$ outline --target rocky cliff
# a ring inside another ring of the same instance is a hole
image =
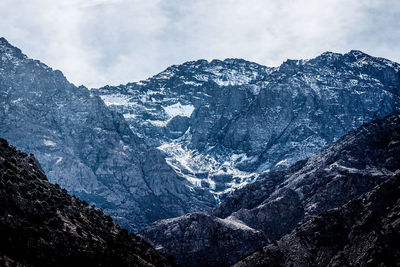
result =
[[[144,81],[113,87],[108,86],[97,90],[89,90],[83,86],[77,87],[67,81],[62,73],[24,55],[20,50],[1,38],[0,43],[0,124],[0,135],[19,148],[36,155],[51,181],[59,184],[78,196],[101,207],[117,221],[131,230],[136,230],[156,220],[178,216],[191,212],[209,210],[234,190],[264,177],[270,172],[283,169],[319,151],[350,130],[368,121],[399,111],[399,64],[380,58],[375,58],[358,51],[352,51],[346,54],[325,53],[311,60],[288,60],[276,69],[237,59],[217,60],[209,62],[204,60],[194,61],[171,67],[157,75]]]
[[[114,224],[111,217],[103,215],[102,210],[88,204],[88,203],[68,194],[66,190],[48,182],[46,177],[38,162],[32,155],[28,155],[8,145],[6,140],[0,138],[0,266],[171,266],[170,262],[143,240]]]
[[[62,73],[26,56],[17,48],[9,44],[5,39],[0,38],[0,116],[0,136],[4,138],[17,147],[35,155],[41,163],[51,182],[56,183],[85,200],[103,208],[106,213],[114,217],[116,221],[132,230],[134,230],[158,219],[174,217],[193,211],[205,210],[215,205],[215,200],[205,189],[193,188],[192,184],[177,174],[166,162],[160,151],[146,146],[141,139],[133,133],[121,115],[108,109],[101,99],[83,86],[77,87],[67,81]]]
[[[109,108],[122,114],[128,122],[132,130],[142,137],[147,144],[166,153],[168,163],[179,173],[196,187],[207,189],[218,198],[222,199],[228,193],[239,187],[252,182],[264,172],[285,168],[320,151],[349,131],[369,121],[400,111],[400,65],[385,59],[373,57],[359,51],[352,51],[345,54],[332,53],[328,52],[309,60],[288,60],[275,69],[239,59],[214,60],[210,62],[203,60],[188,62],[181,65],[172,66],[159,74],[146,80],[114,87],[108,86],[93,91],[101,97]]]
[[[250,253],[255,247],[267,244],[293,230],[298,223],[322,212],[342,205],[373,189],[377,185],[390,178],[400,169],[400,115],[396,114],[368,123],[349,133],[318,154],[305,160],[299,162],[288,169],[273,172],[251,184],[234,192],[207,216],[214,222],[205,221],[200,218],[186,216],[179,218],[157,222],[143,229],[138,233],[165,254],[174,256],[178,262],[185,266],[216,265],[225,266],[231,264]],[[231,231],[231,239],[226,239],[226,233],[221,234],[216,225],[220,220],[240,225],[235,231]],[[217,257],[205,256],[204,252],[214,250]],[[261,233],[262,238],[254,242],[253,235]],[[230,251],[225,250],[229,245]]]

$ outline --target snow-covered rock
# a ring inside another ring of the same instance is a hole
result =
[[[157,75],[144,81],[113,87],[107,86],[94,91],[106,101],[124,95],[128,101],[127,105],[108,105],[109,108],[124,115],[133,131],[149,145],[164,152],[170,165],[195,187],[206,188],[218,199],[238,188],[255,180],[262,174],[273,170],[286,168],[298,161],[313,155],[339,138],[344,134],[366,122],[400,111],[400,65],[385,59],[372,57],[359,51],[352,51],[346,54],[325,53],[313,59],[307,60],[288,60],[276,69],[239,59],[214,60],[210,62],[203,60],[194,61],[171,67]]]

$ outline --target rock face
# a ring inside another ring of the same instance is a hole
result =
[[[237,220],[232,220],[229,218],[222,219],[205,213],[193,213],[181,217],[164,220],[155,223],[146,228],[141,234],[142,234],[155,245],[157,250],[169,253],[173,252],[174,260],[184,266],[220,266],[222,262],[224,265],[237,261],[238,249],[240,246],[240,254],[244,256],[266,244],[263,240],[263,235],[261,231],[252,228]]]
[[[134,231],[156,220],[180,216],[189,212],[206,211],[217,205],[228,193],[272,172],[286,167],[319,151],[348,131],[367,121],[398,111],[400,107],[399,64],[354,51],[344,55],[327,53],[308,61],[287,61],[278,68],[270,68],[242,60],[234,59],[207,61],[201,60],[171,67],[146,81],[115,87],[106,87],[91,91],[82,86],[77,87],[67,81],[60,71],[55,71],[40,62],[28,58],[5,40],[0,38],[0,119],[0,135],[19,148],[36,155],[51,181],[58,184],[85,200],[95,203],[118,222]]]
[[[370,56],[359,51],[352,51],[346,54],[325,53],[311,60],[288,60],[277,68],[270,68],[239,59],[214,60],[210,62],[202,60],[187,63],[169,68],[157,75],[144,81],[113,87],[107,86],[94,91],[103,99],[110,109],[121,113],[129,123],[132,130],[144,139],[145,143],[166,153],[168,163],[178,172],[196,187],[205,188],[221,199],[226,193],[253,181],[264,172],[285,168],[320,151],[349,131],[369,121],[400,111],[400,65],[384,59]]]
[[[284,236],[279,240],[267,246],[234,265],[238,267],[245,266],[374,266],[398,266],[400,259],[400,171],[387,181],[357,199],[337,208],[324,212],[317,216],[313,217],[299,225],[293,232]]]
[[[56,185],[49,183],[37,160],[32,156],[19,151],[8,145],[6,140],[0,138],[0,266],[171,266],[170,262],[143,240],[114,224],[111,217],[103,215],[102,211],[94,206],[89,207],[87,203],[69,195],[66,190]]]
[[[288,169],[272,172],[249,185],[235,191],[210,213],[211,218],[216,221],[223,219],[239,223],[262,233],[263,238],[259,242],[269,243],[294,229],[298,223],[322,212],[342,205],[373,189],[377,185],[393,176],[395,172],[400,170],[400,115],[396,114],[364,125],[346,135],[318,154],[305,160],[299,162]],[[224,266],[231,264],[245,256],[252,248],[246,244],[248,236],[244,237],[232,234],[234,240],[227,241],[219,237],[211,223],[202,224],[200,219],[186,226],[180,222],[188,220],[184,217],[155,223],[142,230],[138,233],[165,254],[174,256],[180,264],[187,266],[196,266],[203,265],[198,263],[208,263]],[[190,241],[193,235],[202,232],[213,233],[206,240],[215,240],[213,244],[205,243],[202,249],[196,242],[196,250],[190,246]],[[203,251],[213,250],[224,260],[204,258]],[[231,251],[226,254],[224,250],[225,242],[232,244]],[[179,245],[176,250],[172,244],[188,244],[181,251]],[[164,232],[174,232],[173,236],[165,236]]]
[[[207,191],[199,188],[193,188],[192,184],[175,172],[166,162],[161,152],[153,148],[149,148],[131,130],[121,115],[108,109],[100,98],[84,87],[76,87],[67,81],[60,71],[54,70],[39,62],[28,58],[17,48],[10,45],[5,39],[0,38],[0,116],[0,135],[17,147],[35,155],[41,163],[51,182],[56,183],[85,200],[94,203],[116,219],[118,223],[133,230],[159,219],[183,215],[188,212],[205,210],[215,206],[216,201]],[[175,126],[171,124],[171,132],[180,131]]]

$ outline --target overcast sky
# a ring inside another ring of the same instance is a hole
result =
[[[53,68],[60,69],[70,81],[78,85],[83,84],[88,87],[97,87],[108,84],[115,85],[145,79],[160,72],[169,66],[191,60],[206,59],[242,58],[269,66],[277,66],[287,58],[298,59],[315,57],[325,51],[345,53],[353,49],[361,50],[372,55],[384,57],[400,62],[400,0],[217,0],[46,0],[0,0],[0,34],[30,57],[40,60]]]

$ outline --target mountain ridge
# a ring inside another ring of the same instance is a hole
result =
[[[377,266],[381,265],[390,266],[396,266],[400,260],[399,223],[400,209],[399,205],[400,187],[400,172],[396,172],[393,176],[360,197],[334,209],[326,211],[300,224],[290,233],[240,261],[232,266],[333,266],[354,265]]]
[[[278,68],[271,68],[243,60],[233,59],[189,62],[190,67],[174,66],[147,80],[126,86],[89,90],[83,86],[77,87],[67,81],[62,73],[26,56],[2,38],[0,70],[0,103],[4,108],[0,113],[0,134],[18,147],[36,155],[52,182],[56,182],[82,198],[101,207],[121,224],[134,231],[158,219],[169,218],[192,212],[209,210],[236,189],[253,182],[272,171],[286,168],[298,160],[314,154],[349,130],[365,122],[399,111],[399,64],[355,52],[343,55],[328,53],[311,60],[286,61]]]
[[[5,139],[0,138],[0,265],[5,266],[134,266],[169,266],[173,265],[164,256],[158,253],[145,241],[114,224],[112,218],[104,215],[102,211],[94,206],[89,207],[88,203],[68,194],[66,190],[49,182],[39,163],[32,154],[28,155],[11,147]]]
[[[131,230],[137,229],[157,219],[172,217],[191,211],[207,210],[214,205],[215,201],[212,197],[203,197],[208,194],[200,189],[191,190],[188,186],[188,182],[180,178],[167,163],[160,152],[146,146],[140,138],[132,133],[121,114],[109,110],[101,99],[83,86],[77,87],[67,81],[61,71],[55,71],[38,61],[30,59],[19,50],[3,40],[0,46],[0,103],[4,107],[0,112],[0,136],[5,137],[17,147],[36,155],[51,181],[57,183],[82,198],[103,208],[105,212],[113,216],[118,222]]]
[[[139,235],[145,238],[155,247],[167,255],[173,255],[177,263],[187,266],[227,266],[234,263],[259,248],[264,246],[291,231],[301,222],[330,209],[335,208],[348,202],[371,190],[376,186],[389,179],[400,169],[400,114],[395,114],[366,124],[347,134],[318,154],[300,162],[289,168],[271,173],[253,183],[235,191],[210,213],[195,217],[186,216],[168,220],[162,220],[154,223],[139,231]],[[221,219],[246,226],[225,232],[220,232],[215,227],[215,223]],[[252,229],[263,236],[254,243],[252,235],[246,229]],[[209,218],[212,222],[206,222],[203,217]],[[209,257],[215,254],[219,256]]]
[[[265,172],[289,167],[299,160],[315,154],[347,132],[366,122],[400,111],[400,64],[384,59],[370,56],[360,51],[353,50],[344,54],[327,52],[315,58],[306,60],[287,60],[277,67],[271,68],[240,59],[214,60],[210,61],[202,60],[188,62],[170,67],[149,79],[114,87],[108,86],[92,90],[100,96],[109,108],[124,115],[132,130],[142,137],[145,143],[164,152],[170,165],[196,187],[207,189],[220,200],[235,189],[254,181]]]

